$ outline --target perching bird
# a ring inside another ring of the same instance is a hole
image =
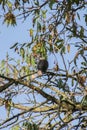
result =
[[[42,58],[43,59],[40,59],[37,65],[37,66],[38,71],[42,71],[40,72],[45,73],[47,71],[48,67],[48,61],[46,59]]]

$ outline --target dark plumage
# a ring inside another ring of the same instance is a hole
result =
[[[39,63],[38,61],[37,69],[41,71],[43,73],[45,73],[47,71],[48,65],[48,61],[45,59],[40,59]]]

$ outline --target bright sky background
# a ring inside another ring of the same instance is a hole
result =
[[[31,22],[28,18],[27,21],[23,23],[21,22],[23,21],[20,21],[16,24],[18,25],[14,27],[10,26],[7,27],[7,25],[2,23],[2,20],[0,20],[0,60],[3,59],[5,59],[7,51],[8,53],[9,51],[10,56],[13,57],[14,55],[14,51],[9,49],[13,44],[17,42],[22,43],[27,42],[25,43],[29,42],[29,31],[28,31],[30,27],[32,19]],[[75,50],[74,49],[70,50],[73,52],[72,54],[67,54],[67,57],[65,58],[69,58],[69,56],[71,60],[73,54],[74,53],[75,53]],[[51,63],[53,59],[51,58],[49,58],[49,60]],[[7,129],[2,129],[5,130],[9,130]],[[2,111],[3,113],[4,115],[4,111]],[[60,61],[60,59],[57,60]],[[61,62],[58,63],[61,64]]]
[[[30,23],[28,25],[28,22],[25,22],[21,24],[21,20],[17,25],[17,26],[14,27],[10,26],[6,27],[8,26],[6,24],[2,24],[2,21],[0,21],[0,59],[6,58],[5,57],[7,52],[10,52],[11,54],[12,55],[14,51],[13,50],[9,50],[9,49],[14,43],[19,42],[19,43],[28,42],[29,40],[29,36],[28,27]]]
[[[6,27],[8,26],[6,24],[2,24],[2,21],[0,21],[0,60],[5,59],[7,51],[8,53],[9,51],[10,56],[13,57],[14,57],[15,53],[14,55],[14,50],[11,50],[9,49],[14,43],[18,42],[20,43],[29,42],[29,33],[28,28],[30,27],[31,21],[28,22],[28,19],[26,22],[22,23],[22,21],[19,21],[17,25],[17,26],[14,27],[10,26]],[[4,118],[5,114],[5,108],[4,110],[2,106],[2,109],[0,109],[2,114],[1,113],[0,119],[1,117]],[[53,58],[55,61],[55,57],[54,56],[50,56],[52,57],[49,57],[49,61],[52,65],[53,62]],[[60,66],[61,64],[61,62],[59,58],[58,59]],[[8,130],[8,128],[4,128],[3,130]],[[67,55],[67,56],[68,57],[70,54]]]
[[[16,24],[18,25],[14,27],[10,26],[7,27],[7,25],[2,23],[2,21],[0,21],[0,62],[3,58],[4,60],[6,56],[6,54],[8,51],[11,57],[14,57],[15,54],[13,49],[12,51],[10,48],[14,43],[18,42],[20,43],[29,42],[29,33],[28,28],[30,25],[30,21],[28,24],[28,21],[23,23],[21,22],[23,21],[21,21]],[[2,109],[0,106],[0,113],[3,113],[1,114],[0,115],[0,119],[5,117],[3,116],[7,116],[5,114],[5,110],[2,106]],[[8,128],[3,128],[3,130],[8,130]]]

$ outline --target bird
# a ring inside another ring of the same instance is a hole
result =
[[[44,72],[45,74],[48,68],[48,61],[44,58],[40,58],[39,63],[38,61],[37,67],[38,71],[39,71],[43,74]]]

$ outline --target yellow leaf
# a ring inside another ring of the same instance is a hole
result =
[[[28,30],[30,31],[30,36],[33,36],[33,30],[32,29]]]
[[[65,18],[66,22],[69,23],[70,23],[71,19],[71,16],[69,12],[67,12]]]
[[[68,54],[70,51],[70,45],[68,43],[67,48]]]
[[[7,1],[7,4],[9,8],[12,8],[12,3],[9,1]]]

